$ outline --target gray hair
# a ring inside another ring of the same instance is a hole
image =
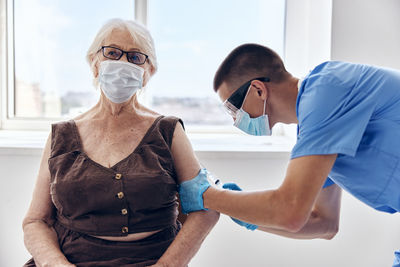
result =
[[[142,52],[148,55],[148,62],[150,65],[150,77],[156,72],[157,68],[157,60],[155,51],[153,38],[151,37],[150,33],[146,27],[134,21],[128,20],[116,19],[112,19],[107,21],[98,32],[93,41],[87,52],[86,58],[93,72],[98,61],[98,57],[96,57],[97,52],[99,51],[104,44],[105,39],[109,36],[114,29],[126,29],[130,34],[136,45],[140,48]],[[98,86],[98,79],[95,77],[93,82],[96,87]],[[144,78],[148,80],[149,76]]]

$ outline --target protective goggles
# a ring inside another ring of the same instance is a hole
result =
[[[233,93],[230,97],[223,102],[223,105],[225,109],[232,117],[236,117],[236,115],[238,111],[242,106],[249,89],[252,81],[257,80],[264,82],[268,82],[271,80],[267,77],[261,77],[259,78],[255,78],[248,81],[241,86],[236,90]]]

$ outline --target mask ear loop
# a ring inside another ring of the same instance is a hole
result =
[[[263,117],[266,113],[265,109],[266,107],[266,98],[264,101],[263,115]]]

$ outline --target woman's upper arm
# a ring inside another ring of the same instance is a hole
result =
[[[189,180],[193,178],[198,174],[200,169],[200,165],[198,160],[195,155],[190,142],[181,124],[177,122],[174,132],[171,149],[174,161],[175,169],[177,173],[179,184],[186,180]]]
[[[54,207],[51,199],[50,190],[50,174],[48,164],[48,160],[50,156],[51,148],[51,134],[47,140],[42,156],[38,174],[30,206],[25,217],[23,224],[24,225],[28,224],[35,221],[43,221],[51,225],[53,218]]]

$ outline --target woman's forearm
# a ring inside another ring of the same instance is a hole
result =
[[[217,222],[219,218],[219,213],[209,210],[211,211],[202,211],[190,213],[187,218],[182,228],[175,239],[157,263],[157,266],[173,266],[175,267],[186,266],[199,249],[202,243],[213,227]]]
[[[23,231],[24,229],[24,241],[26,247],[33,257],[36,265],[41,267],[48,266],[75,266],[68,261],[61,251],[58,242],[57,235],[53,227],[48,225],[43,221],[38,220],[24,224]]]

